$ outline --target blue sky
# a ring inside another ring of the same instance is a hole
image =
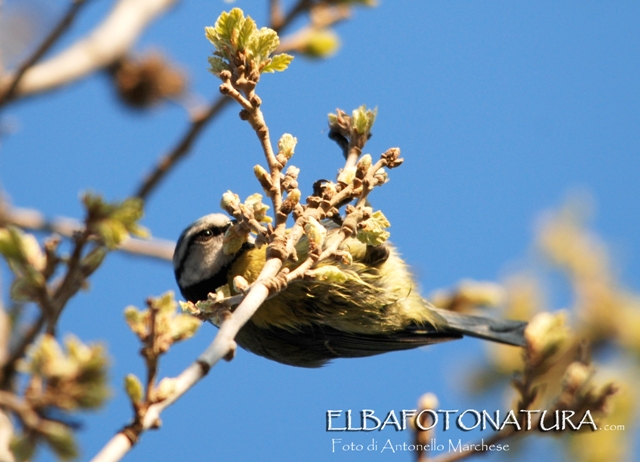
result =
[[[640,180],[640,65],[640,5],[636,2],[381,1],[377,9],[358,9],[352,20],[336,27],[344,44],[336,56],[322,63],[296,58],[285,73],[265,76],[257,89],[273,139],[287,131],[299,139],[292,163],[301,168],[300,185],[306,195],[314,179],[332,178],[341,164],[338,150],[327,137],[326,115],[337,107],[348,111],[362,104],[379,108],[374,134],[365,150],[375,156],[392,146],[400,146],[406,164],[390,173],[390,182],[370,197],[391,221],[391,238],[414,269],[424,294],[464,279],[499,280],[528,259],[537,218],[543,210],[559,206],[572,191],[587,191],[596,203],[593,227],[608,241],[625,285],[640,288]],[[502,409],[504,396],[474,397],[464,391],[464,373],[483,360],[482,342],[468,339],[429,348],[363,359],[341,360],[319,370],[298,369],[277,364],[241,351],[233,362],[218,365],[206,379],[163,415],[163,430],[146,434],[126,460],[303,460],[312,461],[413,460],[410,455],[331,453],[331,434],[324,432],[327,409],[375,409],[377,413],[415,408],[417,399],[428,390],[438,395],[442,409]],[[180,136],[187,122],[183,108],[166,104],[146,114],[133,113],[117,101],[105,75],[97,75],[57,92],[9,106],[0,120],[15,127],[0,145],[0,183],[14,205],[37,208],[52,216],[82,217],[78,194],[89,189],[114,200],[131,194],[145,173]],[[80,437],[84,459],[92,455],[130,418],[130,410],[120,384],[127,373],[144,374],[136,340],[124,323],[122,312],[126,305],[142,306],[145,297],[176,289],[170,265],[114,253],[91,281],[91,289],[75,297],[62,317],[60,332],[75,332],[83,341],[105,341],[112,357],[113,398],[102,411],[86,415]],[[263,162],[257,139],[232,106],[201,136],[190,155],[149,200],[143,224],[156,236],[175,240],[185,226],[202,215],[219,210],[220,195],[229,189],[244,197],[260,189],[250,169]],[[229,5],[220,1],[184,1],[146,31],[135,50],[161,49],[187,71],[195,92],[207,102],[217,93],[218,81],[205,70],[211,48],[202,31]],[[205,325],[195,339],[177,347],[160,363],[162,375],[175,375],[189,364],[209,342],[216,330]],[[111,3],[92,1],[61,46],[91,29]],[[410,441],[410,433],[388,430],[374,434],[340,434],[345,442]],[[264,2],[236,1],[260,26],[266,23]],[[529,445],[525,460],[535,460],[553,442],[546,438]],[[453,430],[439,438],[477,439]],[[52,456],[41,452],[40,461]]]

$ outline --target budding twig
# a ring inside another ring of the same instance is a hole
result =
[[[13,224],[21,228],[36,231],[41,231],[52,232],[68,238],[72,238],[77,233],[83,229],[83,225],[80,221],[66,217],[62,217],[49,220],[37,210],[22,208],[5,208],[3,207],[0,212],[0,222],[9,224]],[[151,239],[145,240],[132,237],[121,243],[118,250],[128,253],[162,260],[171,261],[175,245],[175,242],[161,239]]]
[[[194,117],[191,123],[168,154],[161,156],[152,170],[143,180],[133,196],[146,200],[162,181],[184,157],[188,155],[194,143],[207,125],[216,118],[220,111],[231,101],[223,96],[218,98],[208,106],[208,108]],[[301,0],[283,17],[281,12],[277,13],[280,9],[279,2],[273,1],[271,11],[271,18],[272,22],[270,27],[277,31],[284,29],[289,25],[301,14],[308,10],[313,5],[307,0]]]

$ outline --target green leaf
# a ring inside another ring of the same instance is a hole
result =
[[[267,60],[269,56],[279,45],[279,39],[277,34],[273,29],[262,27],[257,33],[253,34],[250,41],[247,45],[247,48],[252,56],[257,62],[259,64]]]
[[[128,236],[125,226],[120,222],[113,220],[104,220],[97,226],[96,230],[98,234],[102,239],[107,247],[112,250],[118,247]]]
[[[132,306],[125,308],[124,314],[125,320],[132,331],[135,334],[142,340],[144,341],[149,332],[148,325],[149,316],[148,311],[141,311],[136,308]]]
[[[207,26],[206,28],[205,26],[205,37],[214,45],[218,45],[219,41],[215,28],[211,26]]]
[[[16,260],[20,261],[22,258],[21,246],[20,244],[22,232],[18,229],[12,226],[5,228],[0,228],[0,253],[8,260]]]
[[[103,262],[106,256],[107,252],[102,246],[93,248],[82,260],[83,271],[89,274],[93,273]]]
[[[87,210],[89,223],[94,223],[96,233],[100,236],[109,249],[113,249],[122,243],[131,234],[143,237],[148,237],[148,231],[137,223],[143,215],[143,201],[137,198],[130,198],[120,203],[115,202],[111,204],[105,202],[98,196],[87,194],[82,198]]]
[[[173,314],[176,310],[177,306],[177,302],[175,300],[173,291],[169,290],[158,297],[153,298],[152,302],[155,308],[160,312],[166,314]]]
[[[244,22],[238,33],[237,48],[239,51],[243,51],[247,46],[250,41],[252,36],[257,32],[257,27],[255,21],[251,17],[247,17]]]
[[[383,244],[389,238],[390,233],[384,230],[390,226],[389,222],[381,211],[377,211],[372,214],[370,218],[360,223],[360,228],[356,236],[359,241],[369,245],[376,246]]]
[[[187,314],[179,314],[174,316],[171,322],[171,337],[174,342],[185,340],[190,338],[195,334],[202,323],[199,319]]]
[[[46,430],[42,433],[45,440],[58,457],[62,460],[71,460],[78,457],[78,452],[77,447],[73,433],[66,425],[56,422],[49,421],[46,426]]]
[[[14,437],[10,444],[10,449],[14,456],[17,462],[21,462],[31,460],[35,452],[36,447],[37,443],[35,436],[31,435],[21,435],[18,437]]]
[[[147,236],[147,231],[143,228],[137,225],[137,223],[143,216],[143,201],[138,198],[128,198],[119,205],[114,211],[111,216],[111,218],[120,222],[121,222],[130,233],[143,237]]]
[[[244,20],[244,14],[242,10],[238,8],[234,8],[229,13],[225,12],[222,12],[215,24],[215,31],[218,38],[230,44],[234,44],[234,38],[238,36],[239,29],[243,26]]]
[[[352,113],[352,127],[356,130],[358,134],[362,135],[370,132],[376,117],[377,113],[377,108],[372,110],[367,110],[365,104],[356,109]]]
[[[261,69],[261,73],[266,73],[281,72],[287,69],[289,65],[293,59],[293,56],[286,54],[279,54],[271,58],[265,66]]]
[[[35,297],[34,289],[33,285],[29,283],[22,277],[16,277],[13,281],[10,287],[10,296],[12,300],[20,302],[25,302],[33,300]]]
[[[219,77],[220,73],[225,70],[230,70],[229,64],[221,58],[213,56],[215,57],[208,57],[208,61],[210,65],[209,71],[213,74]]]

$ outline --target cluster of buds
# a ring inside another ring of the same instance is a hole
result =
[[[285,133],[278,142],[278,151],[275,157],[278,170],[282,171],[294,153],[297,142],[297,138],[293,137],[291,134]],[[266,193],[271,196],[274,191],[274,187],[272,178],[268,171],[260,165],[254,166],[254,173],[259,182]],[[286,191],[297,188],[297,177],[299,173],[299,169],[291,165],[287,170],[284,176],[280,175],[281,188]]]
[[[33,235],[24,233],[19,229],[11,226],[7,228],[0,228],[0,252],[7,262],[15,277],[10,290],[11,296],[14,300],[23,301],[36,300],[40,292],[45,288],[46,282],[57,262],[54,258],[54,253],[45,253]]]
[[[108,362],[103,346],[97,345],[86,345],[74,337],[68,337],[65,341],[66,351],[64,351],[52,335],[43,335],[28,351],[27,357],[19,363],[19,369],[29,375],[24,394],[25,404],[20,414],[25,429],[24,433],[14,438],[11,444],[11,449],[17,460],[31,460],[39,441],[45,441],[60,459],[67,460],[77,457],[78,452],[73,429],[62,420],[50,420],[47,416],[53,410],[72,411],[80,409],[94,409],[102,405],[109,394],[106,371]]]
[[[82,200],[87,211],[87,224],[101,239],[109,249],[113,249],[117,247],[131,235],[142,237],[148,237],[149,233],[146,229],[138,224],[143,214],[143,203],[141,199],[135,198],[130,198],[121,202],[107,203],[99,196],[88,193],[83,195]]]
[[[440,290],[433,293],[429,298],[434,305],[450,311],[465,312],[475,307],[481,306],[486,307],[496,307],[502,305],[506,299],[506,294],[505,290],[501,285],[491,282],[485,281],[463,280],[453,290]]]
[[[618,387],[611,382],[597,384],[594,379],[594,368],[589,364],[582,361],[574,361],[567,366],[562,383],[562,391],[558,400],[558,407],[565,409],[572,409],[578,411],[589,410],[594,413],[601,414],[608,414],[610,402],[609,398],[618,391]]]
[[[108,361],[103,347],[99,345],[87,346],[74,337],[69,337],[65,340],[66,354],[52,335],[43,335],[38,342],[31,347],[26,358],[20,365],[21,371],[30,374],[31,378],[25,392],[25,399],[36,409],[44,409],[50,407],[56,407],[67,411],[79,409],[91,409],[99,407],[104,401],[108,395],[106,372]]]
[[[530,321],[525,330],[525,336],[526,346],[525,350],[526,360],[532,367],[544,369],[543,365],[549,362],[553,356],[567,346],[569,339],[569,331],[566,325],[566,314],[563,312],[553,313],[543,312],[538,314]]]
[[[147,310],[139,310],[132,306],[125,308],[125,319],[130,328],[138,337],[143,345],[141,352],[147,363],[150,381],[146,398],[141,381],[133,374],[126,375],[124,382],[124,388],[139,418],[144,407],[164,400],[172,394],[174,389],[174,379],[164,378],[157,386],[153,386],[159,357],[168,351],[173,344],[190,338],[195,334],[201,324],[200,320],[193,316],[177,312],[177,305],[173,292],[170,291],[156,298],[147,299]]]
[[[205,27],[206,38],[214,45],[215,49],[213,56],[209,58],[210,72],[224,80],[231,81],[234,87],[241,89],[246,95],[252,93],[262,73],[271,73],[285,70],[293,59],[291,55],[284,54],[272,55],[280,43],[277,33],[272,29],[265,27],[258,29],[254,20],[248,16],[246,17],[241,9],[235,8],[228,12],[223,12],[218,19],[213,27]],[[259,101],[255,101],[255,105],[259,105]]]
[[[211,322],[215,325],[219,326],[224,318],[230,314],[229,301],[232,297],[231,293],[231,289],[228,284],[224,284],[216,289],[215,292],[209,293],[207,300],[202,300],[195,303],[189,301],[185,302],[179,301],[182,311],[199,318],[203,320],[207,320]],[[242,283],[238,280],[241,285]]]
[[[75,235],[78,248],[77,259],[67,265],[73,265],[78,277],[73,278],[73,289],[76,290],[83,286],[85,279],[97,269],[103,261],[109,249],[115,249],[132,234],[142,237],[148,236],[147,230],[138,224],[143,212],[142,203],[139,199],[128,199],[119,203],[107,203],[99,196],[87,193],[81,198],[86,210],[85,230]],[[50,238],[41,246],[33,235],[27,234],[15,227],[0,228],[0,253],[7,262],[15,277],[11,287],[11,297],[18,301],[34,301],[39,303],[41,308],[46,310],[51,307],[50,291],[55,299],[56,290],[47,290],[48,280],[55,274],[59,264],[65,260],[57,254],[60,238],[55,236]],[[82,248],[90,239],[94,242],[93,248],[83,254]],[[63,295],[68,296],[74,292],[68,291]]]
[[[272,219],[267,213],[269,207],[262,202],[262,195],[257,193],[249,196],[244,203],[241,202],[238,195],[228,190],[223,196],[221,202],[221,207],[236,219],[236,222],[231,225],[224,236],[223,245],[223,251],[227,254],[233,254],[239,251],[243,244],[248,241],[250,234],[254,233],[258,235],[256,242],[257,246],[265,243],[268,230],[261,223],[271,223]]]
[[[135,374],[127,374],[124,379],[124,389],[137,412],[140,412],[146,404],[146,406],[163,401],[168,398],[174,393],[176,386],[176,379],[167,377],[161,379],[157,386],[153,387],[150,391],[150,395],[145,398],[144,388],[141,381]]]
[[[146,346],[153,344],[153,351],[146,351],[144,356],[155,356],[165,353],[174,343],[188,339],[195,334],[200,325],[200,321],[192,317],[177,312],[177,303],[174,299],[173,291],[169,291],[159,297],[147,299],[147,310],[140,310],[132,306],[125,308],[125,319],[130,328]]]
[[[344,111],[337,109],[335,114],[331,113],[328,115],[329,121],[329,126],[332,138],[347,141],[348,146],[343,146],[346,150],[357,149],[359,153],[371,136],[371,130],[377,114],[377,109],[369,110],[363,105],[353,111],[351,116],[347,115]]]

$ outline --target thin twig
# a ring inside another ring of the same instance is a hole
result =
[[[219,331],[210,345],[198,358],[174,380],[174,391],[170,397],[163,401],[150,406],[145,415],[140,429],[127,428],[114,436],[92,460],[94,462],[110,462],[120,460],[133,446],[132,436],[137,439],[139,433],[148,430],[156,425],[162,411],[178,399],[207,374],[212,367],[224,358],[230,358],[236,350],[235,336],[244,325],[253,315],[269,294],[269,287],[262,281],[258,281],[251,288],[243,301],[232,314],[223,319]],[[281,262],[271,260],[266,264],[261,275],[276,274],[280,270]],[[131,435],[131,430],[135,430],[137,434]]]
[[[133,196],[146,200],[151,193],[175,166],[181,160],[188,154],[193,144],[197,137],[206,126],[231,100],[220,95],[203,113],[197,115],[191,123],[183,135],[169,153],[161,157],[152,171],[147,176],[137,190]]]
[[[14,74],[5,91],[0,96],[0,107],[7,103],[12,99],[21,80],[27,71],[31,67],[44,56],[44,55],[70,27],[78,13],[84,5],[88,3],[86,0],[72,0],[67,11],[60,21],[44,40],[31,56],[27,58]]]
[[[118,0],[104,20],[89,33],[58,54],[29,68],[14,93],[14,98],[27,96],[51,90],[70,83],[108,66],[125,54],[132,46],[139,36],[152,21],[175,4],[178,0]],[[0,89],[6,88],[11,81],[12,75],[0,77]]]
[[[91,229],[87,226],[79,233],[74,236],[74,243],[73,250],[67,264],[67,270],[62,280],[53,293],[51,306],[49,307],[42,305],[41,309],[48,315],[46,332],[51,335],[55,335],[57,322],[67,302],[80,288],[86,279],[81,262],[85,246],[86,246],[92,233]]]
[[[17,208],[10,208],[1,211],[0,216],[2,223],[8,223],[13,224],[21,228],[37,231],[53,232],[60,235],[71,239],[77,232],[81,232],[84,226],[80,221],[64,217],[57,218],[49,220],[43,214],[38,211],[33,209]],[[175,242],[161,239],[153,239],[145,240],[134,238],[129,238],[120,245],[118,250],[128,253],[167,261],[171,261],[175,245]]]
[[[16,371],[15,366],[17,361],[23,357],[29,345],[31,345],[36,337],[41,331],[45,324],[46,320],[45,313],[41,312],[38,318],[22,336],[17,346],[13,350],[2,367],[0,386],[0,389],[5,390],[9,387]]]
[[[269,0],[269,15],[271,24],[274,29],[278,27],[282,24],[283,20],[283,15],[281,1],[279,0]]]
[[[161,182],[177,164],[181,160],[189,153],[194,142],[198,136],[211,120],[213,120],[222,109],[230,102],[229,98],[223,96],[217,98],[208,108],[208,109],[197,116],[191,123],[182,136],[168,154],[164,155],[157,161],[156,165],[153,169],[144,179],[133,196],[146,200]],[[300,0],[279,23],[273,23],[269,26],[278,32],[288,26],[299,15],[312,6],[312,3],[308,0]]]
[[[289,25],[298,15],[310,9],[313,4],[311,0],[299,0],[297,4],[289,11],[282,21],[280,25],[274,25],[270,26],[278,33],[283,29]]]
[[[13,413],[19,417],[21,421],[26,427],[35,429],[39,427],[42,422],[41,417],[28,404],[13,393],[0,390],[0,406],[10,409]]]
[[[303,52],[309,42],[309,38],[315,34],[350,18],[351,16],[351,7],[345,4],[341,5],[327,6],[315,9],[310,23],[291,34],[283,38],[275,52],[280,53],[286,52],[287,53]]]
[[[158,366],[158,355],[156,331],[159,307],[149,299],[147,303],[149,311],[149,326],[150,326],[146,344],[143,354],[147,367],[147,374],[146,394],[147,400],[151,399],[152,393],[157,376]]]

